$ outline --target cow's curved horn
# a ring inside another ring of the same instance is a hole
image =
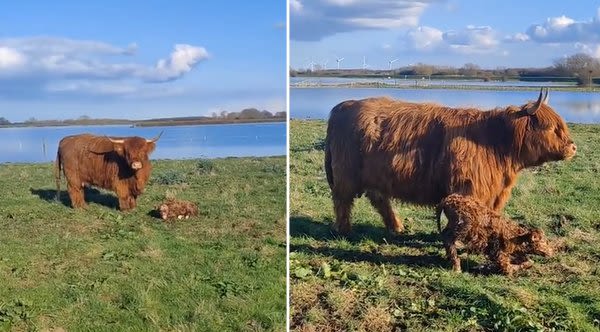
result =
[[[549,96],[549,88],[545,88],[545,95],[542,101],[543,104],[546,105],[548,104]]]
[[[545,88],[542,87],[540,90],[540,93],[536,102],[533,106],[533,107],[527,109],[527,113],[530,115],[534,115],[541,106],[543,104],[544,104],[547,97],[547,92],[544,96]]]
[[[164,131],[164,130],[160,132],[159,135],[154,138],[150,139],[146,139],[147,143],[155,143],[162,135]]]
[[[113,139],[107,136],[105,137],[110,140],[112,143],[117,144],[122,144],[126,141],[123,139]]]

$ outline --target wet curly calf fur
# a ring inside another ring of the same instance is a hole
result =
[[[189,201],[169,199],[169,200],[163,202],[157,209],[160,215],[161,219],[165,220],[174,219],[188,219],[189,217],[198,216],[198,209],[195,203]]]
[[[531,254],[536,254],[544,256],[553,256],[553,249],[549,244],[542,230],[537,228],[528,228],[503,217],[497,212],[485,206],[475,199],[456,194],[452,194],[443,199],[437,208],[436,215],[439,230],[440,230],[448,259],[451,261],[454,271],[461,272],[460,260],[457,253],[457,243],[460,242],[466,246],[468,252],[485,254],[491,261],[495,263],[504,274],[511,275],[518,270],[531,267],[533,263],[526,255]],[[441,230],[440,219],[443,212],[448,219],[448,223],[444,230]]]

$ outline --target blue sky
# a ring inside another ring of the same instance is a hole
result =
[[[461,66],[467,63],[475,63],[485,68],[508,67],[543,67],[552,65],[554,60],[580,52],[600,57],[600,2],[587,0],[577,1],[505,0],[501,1],[453,0],[407,1],[385,0],[290,0],[290,67],[297,69],[309,68],[311,62],[329,68],[337,68],[337,59],[342,58],[340,68],[361,68],[365,57],[368,68],[377,69],[388,69],[390,60],[399,59],[391,65],[398,67],[418,63],[441,65]]]
[[[280,0],[250,2],[242,1],[128,1],[28,1],[4,1],[0,7],[0,116],[13,121],[21,121],[33,117],[40,119],[62,119],[82,116],[141,119],[154,117],[208,115],[215,111],[239,111],[250,106],[275,112],[285,111],[286,67],[286,3]]]

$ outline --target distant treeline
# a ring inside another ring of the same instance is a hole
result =
[[[219,113],[215,112],[212,113],[212,118],[217,119],[264,119],[279,118],[286,119],[286,112],[277,112],[274,114],[266,110],[260,111],[255,108],[248,108],[238,112],[231,112],[223,111]]]
[[[5,127],[12,126],[16,127],[39,126],[58,126],[81,125],[120,125],[143,126],[185,125],[206,124],[240,123],[249,122],[268,122],[285,121],[286,117],[286,112],[278,112],[274,114],[266,110],[260,111],[254,108],[250,108],[237,112],[229,112],[223,111],[219,114],[213,112],[212,116],[196,116],[184,117],[158,118],[143,120],[111,119],[95,119],[88,116],[84,115],[76,119],[58,120],[39,120],[33,117],[23,122],[12,122],[4,117],[0,117],[0,127]]]
[[[290,69],[290,77],[312,76],[323,77],[364,77],[381,78],[385,77],[398,78],[419,78],[423,77],[435,79],[480,79],[484,81],[499,80],[505,81],[514,80],[534,81],[539,80],[549,81],[575,82],[579,85],[586,86],[596,83],[595,78],[600,76],[600,62],[597,58],[581,53],[555,60],[552,66],[540,68],[512,68],[498,67],[494,69],[484,69],[476,64],[468,63],[459,68],[450,66],[441,66],[419,63],[390,70],[346,69],[325,69],[317,64],[311,69],[298,70]]]

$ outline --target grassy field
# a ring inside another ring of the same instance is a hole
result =
[[[64,191],[62,202],[54,202],[55,189],[51,164],[20,165],[0,164],[0,326],[0,330],[105,331],[227,331],[281,331],[285,329],[285,243],[286,239],[285,204],[285,157],[268,158],[236,158],[209,160],[157,161],[145,194],[140,197],[136,211],[123,213],[116,210],[117,201],[112,193],[90,189],[86,195],[91,204],[87,210],[76,211],[68,207],[68,195]],[[166,196],[195,201],[201,213],[197,218],[166,223],[155,217],[152,211]]]
[[[393,204],[408,228],[403,235],[391,239],[384,230],[383,223],[366,198],[356,199],[353,211],[353,234],[347,238],[339,237],[330,231],[333,214],[330,192],[323,169],[323,144],[326,125],[324,121],[294,121],[290,125],[290,220],[291,328],[296,331],[481,331],[489,330],[512,331],[598,331],[600,327],[600,171],[600,125],[570,125],[573,137],[578,146],[578,154],[572,161],[549,164],[522,172],[505,213],[520,222],[542,227],[561,250],[552,258],[533,257],[536,262],[532,269],[519,273],[513,280],[501,275],[478,273],[475,266],[484,262],[483,256],[471,255],[463,261],[463,274],[452,273],[436,229],[433,209],[401,203]]]

